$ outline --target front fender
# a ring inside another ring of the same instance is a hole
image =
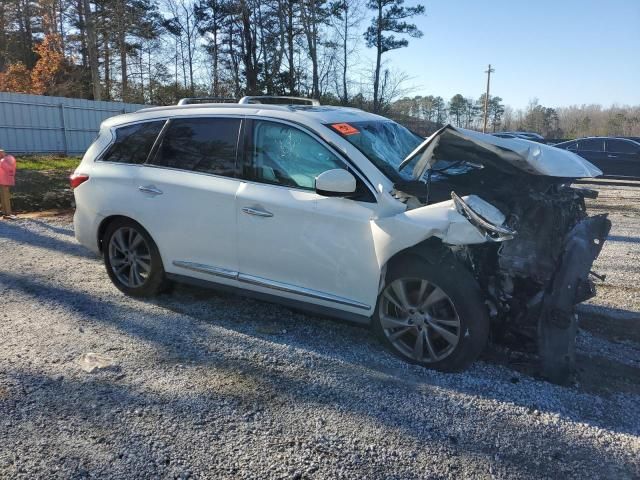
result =
[[[466,245],[483,243],[490,241],[485,233],[475,226],[464,216],[458,212],[453,200],[447,201],[414,209],[372,221],[372,232],[375,240],[376,254],[379,265],[384,265],[393,255],[432,237],[438,237],[444,244],[453,245]],[[487,202],[476,196],[464,197],[467,202],[473,205],[474,210],[482,214],[488,219],[500,224],[505,220],[501,212]]]

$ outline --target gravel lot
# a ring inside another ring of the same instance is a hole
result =
[[[465,374],[445,375],[405,364],[387,353],[366,329],[243,298],[184,286],[151,302],[126,298],[110,284],[102,263],[75,242],[69,216],[33,218],[0,223],[0,477],[5,478],[379,478],[640,478],[640,187],[601,187],[602,197],[591,205],[593,211],[611,211],[614,228],[595,269],[608,276],[597,297],[581,308],[581,327],[578,343],[582,363],[578,384],[564,388],[541,381],[490,353]],[[86,353],[96,353],[112,366],[88,374]]]

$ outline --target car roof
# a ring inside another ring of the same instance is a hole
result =
[[[146,108],[133,113],[115,116],[104,121],[103,126],[111,127],[134,122],[159,118],[190,116],[194,115],[201,116],[215,116],[219,115],[230,116],[254,115],[286,119],[304,123],[308,121],[320,123],[334,123],[372,121],[391,121],[384,117],[358,109],[350,107],[302,105],[241,104],[225,103],[213,104],[198,104],[176,105]]]
[[[599,140],[619,140],[626,141],[630,142],[634,144],[640,145],[640,137],[627,137],[605,136],[591,136],[587,137],[582,137],[558,143],[553,146],[558,146],[567,144],[584,140],[592,140],[590,139]]]

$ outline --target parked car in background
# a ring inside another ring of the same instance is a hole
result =
[[[560,143],[555,145],[555,147],[565,149],[573,152],[588,160],[602,170],[604,177],[625,177],[640,178],[640,142],[630,138],[616,137],[588,137]]]
[[[541,143],[545,143],[545,140],[543,136],[537,133],[533,132],[511,131],[506,132],[498,132],[491,134],[497,137],[504,138],[520,138]]]

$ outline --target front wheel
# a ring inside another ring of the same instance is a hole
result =
[[[444,257],[434,264],[429,263],[419,257],[410,256],[390,266],[387,274],[385,287],[379,296],[372,324],[385,345],[394,353],[407,361],[442,371],[460,371],[466,368],[480,355],[486,344],[489,331],[489,320],[478,285],[470,273],[453,259]]]
[[[103,240],[103,247],[104,261],[108,274],[115,286],[123,292],[131,296],[144,297],[154,296],[164,288],[165,282],[165,274],[161,258],[157,248],[150,236],[140,225],[131,220],[121,219],[113,222],[107,227]]]

